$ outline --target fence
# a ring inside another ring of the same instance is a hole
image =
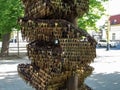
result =
[[[14,54],[15,56],[15,54],[19,56],[21,53],[22,55],[27,53],[26,47],[27,43],[28,42],[15,42],[17,43],[11,42],[13,43],[10,43],[8,51],[9,51],[9,55],[12,54]]]

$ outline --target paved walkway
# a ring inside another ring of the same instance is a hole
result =
[[[113,50],[113,49],[109,51],[106,51],[105,47],[104,49],[97,49],[97,57],[94,62],[94,63],[91,64],[91,66],[93,66],[95,68],[92,75],[86,79],[86,83],[91,87],[92,87],[93,90],[120,90],[120,49]]]
[[[0,60],[0,90],[34,90],[34,89],[23,81],[18,75],[17,70],[17,66],[19,63],[23,63],[23,62],[27,63],[30,62],[26,59],[22,60],[23,59],[19,59],[17,60]]]
[[[94,73],[89,77],[87,78],[85,82],[91,87],[94,89],[92,90],[120,90],[120,49],[113,50],[113,49],[109,51],[105,51],[107,50],[104,48],[100,48],[102,49],[97,49],[97,58],[96,58],[94,63],[90,64],[96,69],[92,72]],[[23,81],[18,75],[17,70],[17,65],[20,63],[27,63],[31,62],[26,58],[22,58],[24,59],[7,60],[0,60],[0,90],[36,90],[34,89]]]

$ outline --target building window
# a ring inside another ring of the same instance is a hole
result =
[[[112,40],[116,40],[115,39],[116,34],[114,33],[112,33]]]
[[[114,19],[114,23],[118,22],[116,21],[118,20]]]
[[[115,19],[111,21],[112,26],[113,24],[117,24],[117,20]]]

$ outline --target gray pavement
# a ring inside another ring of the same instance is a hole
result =
[[[85,82],[86,82],[88,86],[92,87],[93,90],[120,90],[120,48],[116,49],[117,48],[113,48],[109,51],[105,51],[107,50],[104,48],[99,48],[101,49],[97,49],[97,57],[94,62],[94,63],[91,64],[91,66],[93,66],[95,68],[92,75],[91,76],[87,78]]]
[[[17,72],[17,65],[20,63],[24,63],[22,62],[27,63],[29,63],[28,59],[24,58],[25,59],[10,60],[0,60],[0,90],[36,90],[34,89],[23,81],[19,76]]]
[[[94,90],[120,90],[120,48],[113,48],[109,51],[105,51],[107,50],[104,48],[98,48],[97,51],[97,58],[96,56],[95,61],[90,65],[93,66],[95,68],[92,75],[85,80],[85,83],[89,86]],[[23,81],[19,76],[17,72],[17,65],[20,63],[30,63],[30,61],[25,57],[23,58],[21,58],[13,60],[0,60],[0,90],[36,90],[30,86]]]

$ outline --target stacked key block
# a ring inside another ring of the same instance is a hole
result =
[[[22,0],[22,1],[25,6],[25,17],[36,18],[34,19],[43,18],[41,19],[45,18],[46,20],[46,18],[59,19],[57,18],[62,19],[66,19],[66,17],[69,21],[69,18],[72,18],[72,16],[77,16],[77,15],[81,16],[86,12],[88,11],[89,5],[88,7],[89,0]],[[74,8],[78,7],[77,8],[77,9]]]
[[[72,12],[72,10],[71,10],[74,6],[69,8],[68,5],[70,4],[68,1],[68,4],[63,0],[61,3],[61,0],[23,0],[23,2],[25,6],[25,17],[19,19],[19,23],[21,27],[21,30],[23,39],[26,39],[29,43],[27,46],[28,56],[32,63],[28,64],[19,64],[18,66],[18,70],[19,74],[25,81],[31,85],[37,90],[59,90],[66,89],[66,86],[69,78],[75,74],[79,74],[78,75],[80,90],[84,90],[85,88],[83,84],[84,84],[84,79],[91,74],[93,68],[88,65],[93,61],[96,56],[96,52],[95,48],[96,44],[95,40],[86,32],[84,30],[76,28],[73,24],[69,22],[69,19],[62,20],[67,17],[66,16],[65,14],[61,16],[54,16],[52,11],[51,10],[49,6],[53,5],[53,7],[59,8],[54,10],[60,10],[57,12],[60,14],[59,12],[63,12],[61,8],[65,7],[70,9],[69,10],[69,12],[67,8],[66,14]],[[87,4],[87,1],[81,0],[80,5],[82,4],[83,6]],[[80,11],[82,16],[82,12],[86,12],[84,11]],[[63,5],[63,2],[66,4],[66,5]],[[57,19],[59,18],[57,17],[61,18],[63,19]],[[44,18],[49,18],[50,19],[46,19]]]

